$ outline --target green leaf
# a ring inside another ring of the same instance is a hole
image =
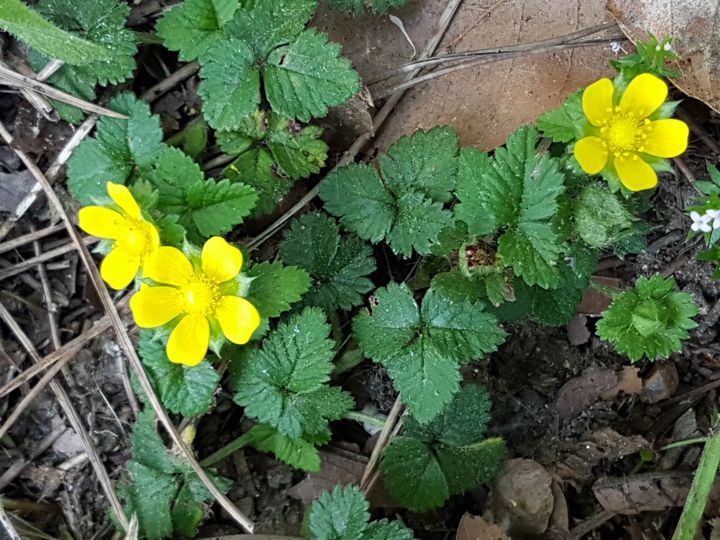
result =
[[[349,485],[347,486],[336,486],[332,492],[325,492],[314,502],[311,508],[309,517],[310,531],[316,540],[335,540],[355,538],[363,538],[363,533],[370,518],[369,505],[363,494],[356,486]]]
[[[125,184],[132,175],[135,167],[145,168],[149,167],[165,147],[162,142],[163,134],[158,117],[151,114],[148,104],[129,94],[122,94],[110,102],[110,108],[129,116],[128,120],[103,117],[98,121],[96,137],[82,142],[75,151],[68,163],[68,187],[75,198],[83,205],[92,204],[98,200],[107,198],[106,183],[110,181]]]
[[[427,292],[420,307],[415,303],[411,290],[404,285],[392,283],[386,288],[377,290],[375,296],[377,303],[372,313],[362,312],[353,320],[353,332],[364,354],[385,366],[412,415],[423,423],[430,421],[452,399],[459,387],[461,364],[480,358],[496,349],[504,341],[506,334],[498,328],[494,316],[484,312],[482,303],[452,301],[443,292],[431,289]]]
[[[464,148],[460,151],[459,160],[456,196],[460,202],[455,207],[455,217],[467,224],[469,234],[473,237],[483,236],[496,231],[499,226],[498,218],[509,220],[510,216],[497,216],[487,208],[494,207],[500,209],[506,206],[505,197],[507,190],[507,186],[495,187],[488,185],[486,178],[490,174],[491,160],[486,152],[482,152],[475,148]]]
[[[198,88],[198,93],[203,100],[203,114],[209,125],[220,131],[234,130],[240,126],[243,118],[254,112],[260,102],[260,75],[255,66],[253,52],[245,42],[232,38],[228,38],[222,42],[210,48],[206,54],[206,59],[200,71],[201,82]]]
[[[405,6],[409,0],[328,0],[328,6],[332,9],[346,11],[354,15],[362,15],[366,10],[370,10],[375,13],[380,15],[385,14],[390,10],[399,8]]]
[[[327,420],[340,418],[354,405],[351,397],[326,385],[333,368],[334,342],[328,338],[330,327],[327,323],[325,314],[317,308],[306,308],[302,313],[279,325],[262,343],[262,348],[250,350],[244,357],[233,377],[232,387],[235,392],[234,401],[245,408],[245,414],[278,429],[281,434],[294,438],[300,438],[304,433],[315,434],[327,429]]]
[[[112,56],[112,52],[99,45],[72,33],[66,31],[56,26],[19,0],[0,0],[0,28],[12,34],[32,48],[49,57],[56,58],[70,65],[82,65],[89,64],[98,60],[109,61]]]
[[[133,455],[136,461],[155,470],[166,473],[171,474],[176,471],[176,463],[170,456],[168,451],[164,443],[155,429],[155,416],[153,410],[149,409],[139,414],[133,429],[131,440]]]
[[[206,504],[214,499],[211,493],[194,473],[190,473],[183,476],[183,483],[175,498],[171,513],[174,528],[174,532],[189,538],[197,537],[198,528],[206,516]],[[232,483],[226,479],[213,474],[209,473],[211,479],[221,492],[227,493]]]
[[[523,234],[524,231],[509,231],[500,237],[498,253],[502,256],[506,266],[511,266],[515,274],[523,278],[528,285],[536,285],[547,289],[556,287],[560,282],[561,277],[557,264],[557,259],[562,251],[562,247],[552,242],[554,233],[549,225],[538,224],[537,226],[527,228],[532,234]]]
[[[645,357],[651,360],[668,357],[674,352],[682,352],[682,341],[689,337],[688,331],[698,325],[691,319],[699,312],[690,294],[675,292],[676,284],[674,279],[656,275],[650,278],[640,277],[635,284],[635,288],[619,294],[597,324],[597,333],[602,339],[612,342],[618,352],[625,354],[633,362]]]
[[[144,532],[145,537],[151,540],[160,540],[172,536],[173,530],[173,524],[171,514],[171,504],[179,486],[175,476],[157,471],[138,462],[132,460],[127,463],[127,469],[131,483],[127,485],[120,485],[119,493],[125,500],[125,510],[127,515],[137,515],[140,530]]]
[[[575,140],[578,140],[584,136],[583,128],[587,121],[584,114],[582,106],[582,97],[583,91],[581,90],[568,96],[561,107],[546,112],[539,117],[536,123],[537,127],[544,136],[548,137],[557,142],[568,143]]]
[[[406,193],[396,201],[398,210],[395,224],[387,236],[387,240],[394,252],[406,257],[412,256],[413,249],[420,254],[428,254],[433,245],[442,231],[451,224],[451,214],[443,208],[441,203],[433,202],[421,194],[417,193]]]
[[[363,535],[362,540],[413,540],[414,536],[413,531],[396,521],[391,522],[386,519],[371,522],[365,530]]]
[[[311,18],[317,6],[317,0],[284,0],[262,1],[251,0],[245,2],[243,9],[237,11],[232,21],[228,24],[227,29],[229,34],[246,42],[252,49],[256,60],[264,60],[272,50],[279,46],[292,41],[301,33]]]
[[[630,212],[622,203],[616,194],[612,193],[609,189],[598,184],[593,183],[586,186],[576,200],[574,210],[574,225],[576,233],[588,246],[598,249],[603,249],[623,238],[634,233],[634,219]]]
[[[280,169],[288,176],[292,178],[306,178],[313,174],[318,173],[325,164],[327,158],[328,146],[321,138],[323,130],[316,126],[301,127],[288,119],[278,114],[271,113],[269,117],[269,127],[266,137],[266,141],[275,161]]]
[[[138,348],[139,355],[165,407],[174,413],[189,417],[208,413],[213,402],[213,396],[218,387],[220,380],[220,375],[209,362],[203,362],[196,366],[190,367],[171,363],[167,357],[164,344],[158,340],[154,340],[152,331],[143,329],[140,333],[140,338]]]
[[[195,160],[200,157],[207,148],[208,140],[208,126],[201,118],[198,120],[193,122],[186,130],[183,139],[182,148],[185,153]]]
[[[311,283],[309,276],[305,271],[294,266],[285,266],[277,261],[272,263],[266,262],[253,265],[246,273],[247,277],[254,278],[251,283],[247,298],[259,310],[261,317],[265,319],[275,317],[289,310],[292,304],[300,301],[303,294],[309,290]]]
[[[179,51],[179,57],[181,61],[203,60],[205,55],[210,48],[221,43],[226,38],[222,27],[232,19],[233,15],[239,6],[239,0],[185,0],[182,4],[173,8],[160,19],[157,26],[157,34],[163,41],[164,46],[173,51]]]
[[[268,56],[264,74],[267,98],[273,110],[292,118],[297,118],[306,122],[313,117],[325,117],[329,107],[342,105],[361,89],[360,78],[347,59],[340,57],[340,44],[328,43],[326,34],[312,29],[303,31],[294,42],[289,45],[275,49]]]
[[[473,444],[460,447],[447,447],[441,446],[437,448],[437,457],[444,474],[451,494],[461,493],[475,488],[480,485],[493,479],[506,457],[506,448],[503,440],[499,438],[492,438]]]
[[[373,283],[366,277],[377,269],[371,248],[367,244],[355,237],[341,238],[339,228],[334,220],[323,214],[316,213],[304,215],[294,221],[280,246],[280,257],[287,264],[298,266],[307,270],[313,279],[314,285],[304,299],[307,304],[320,306],[329,312],[337,308],[348,310],[362,303],[364,295],[373,289]]]
[[[258,200],[252,214],[255,218],[273,212],[290,190],[294,182],[290,179],[279,176],[274,172],[273,160],[269,152],[264,149],[253,149],[242,154],[230,165],[223,172],[224,176],[234,182],[241,182],[255,189],[258,195]]]
[[[272,426],[257,424],[249,432],[251,440],[250,445],[260,451],[273,453],[278,459],[291,466],[310,472],[319,472],[321,467],[320,455],[314,444],[302,438],[292,438],[281,434]]]

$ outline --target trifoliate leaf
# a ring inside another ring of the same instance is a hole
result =
[[[585,187],[579,195],[574,205],[574,227],[577,234],[588,246],[598,249],[603,249],[623,238],[634,233],[634,219],[630,212],[622,203],[616,194],[612,193],[609,189],[598,184],[593,183]]]
[[[321,138],[323,130],[316,126],[302,127],[279,114],[271,113],[269,117],[269,127],[265,139],[277,165],[286,175],[292,178],[306,178],[313,174],[318,173],[325,164],[327,158],[328,146]]]
[[[537,155],[535,148],[538,133],[534,128],[524,127],[509,136],[506,147],[497,148],[491,159],[472,149],[465,149],[461,158],[456,195],[461,202],[456,211],[457,217],[468,224],[471,234],[482,235],[490,233],[499,228],[507,229],[499,239],[499,253],[505,265],[509,267],[529,285],[538,285],[544,288],[553,288],[560,282],[560,275],[556,265],[563,248],[560,236],[555,230],[555,219],[558,212],[558,197],[564,190],[564,176],[560,169],[558,160],[545,155]]]
[[[313,286],[304,299],[307,304],[320,306],[329,312],[337,308],[347,310],[362,303],[364,295],[373,289],[373,283],[366,277],[377,269],[371,248],[367,244],[355,237],[341,238],[339,228],[334,220],[323,214],[306,214],[294,221],[280,246],[280,257],[287,264],[298,266],[307,270],[313,279]]]
[[[406,418],[404,435],[394,440],[383,453],[380,465],[389,493],[399,502],[414,511],[424,511],[442,505],[449,496],[472,489],[491,479],[504,459],[505,449],[501,439],[482,440],[489,419],[490,399],[485,388],[469,384],[459,392],[447,408],[427,425],[422,425],[413,417]]]
[[[218,387],[220,376],[209,362],[203,362],[194,367],[190,367],[171,363],[167,357],[165,346],[161,341],[153,339],[152,331],[141,329],[138,350],[141,359],[165,407],[174,413],[189,417],[203,414],[209,411],[213,401],[213,396]]]
[[[453,301],[441,292],[433,289],[428,290],[419,308],[408,286],[393,283],[375,293],[377,304],[371,313],[362,312],[353,320],[353,332],[363,352],[369,357],[385,366],[412,415],[423,423],[430,421],[452,399],[459,387],[461,364],[480,358],[493,351],[504,341],[506,334],[497,326],[495,317],[483,311],[483,305],[479,303]]]
[[[323,117],[327,115],[328,107],[342,105],[361,89],[360,78],[347,59],[340,57],[341,45],[327,42],[327,34],[311,29],[303,31],[294,42],[289,45],[273,50],[268,57],[264,73],[266,94],[273,110],[287,116],[307,122],[313,117]]]
[[[583,91],[581,90],[572,94],[566,99],[561,107],[546,112],[539,117],[536,123],[537,127],[544,136],[552,139],[557,142],[567,143],[581,138],[585,135],[583,129],[587,121],[584,114],[582,106],[582,97]]]
[[[242,154],[222,172],[224,176],[234,182],[241,182],[253,188],[258,193],[258,200],[252,214],[256,217],[268,214],[274,211],[281,200],[287,195],[293,184],[293,180],[285,177],[278,176],[274,171],[273,159],[268,151],[264,149],[253,149]]]
[[[603,313],[603,318],[597,323],[597,333],[603,339],[612,342],[618,352],[625,354],[634,362],[644,357],[653,360],[660,358],[668,358],[671,354],[682,350],[682,341],[688,338],[688,331],[698,325],[691,319],[699,313],[689,293],[675,292],[676,284],[674,279],[656,275],[649,278],[641,277],[637,280],[634,289],[622,292],[614,300],[609,309]]]
[[[203,114],[209,125],[220,131],[237,129],[243,118],[254,112],[260,101],[260,75],[255,66],[253,52],[245,42],[232,38],[228,38],[207,50],[205,61],[200,71],[201,83],[198,88],[198,94],[203,98]]]
[[[346,486],[336,486],[333,491],[323,493],[312,505],[309,518],[310,532],[316,540],[325,540],[348,539],[352,538],[361,539],[370,518],[369,505],[363,494],[356,486],[350,485]]]
[[[251,440],[250,445],[262,452],[269,452],[288,465],[310,472],[319,472],[321,467],[320,455],[314,444],[302,438],[292,438],[279,433],[275,427],[257,423],[248,434]]]
[[[285,266],[277,261],[270,263],[266,262],[253,265],[245,274],[252,279],[247,297],[258,310],[263,319],[276,317],[289,310],[292,304],[300,301],[304,293],[308,291],[311,285],[311,280],[306,271],[294,266]]]
[[[293,41],[302,31],[310,20],[317,6],[317,0],[276,0],[270,1],[253,0],[244,2],[243,8],[237,11],[232,21],[227,25],[227,33],[246,42],[252,49],[256,60],[264,60],[271,51],[279,46]]]
[[[110,108],[129,116],[128,120],[103,117],[98,121],[97,133],[95,138],[85,140],[77,148],[68,163],[68,187],[75,198],[82,204],[93,204],[96,200],[107,198],[106,183],[110,181],[125,184],[133,173],[136,166],[142,169],[148,168],[161,153],[165,147],[162,142],[163,134],[158,117],[151,114],[148,104],[129,94],[122,94],[110,102]]]
[[[453,187],[457,168],[457,138],[452,128],[436,128],[426,132],[420,130],[410,137],[404,137],[389,149],[386,156],[381,157],[382,177],[372,166],[352,164],[336,170],[328,175],[321,185],[320,195],[328,212],[340,218],[343,225],[364,239],[375,243],[384,239],[396,253],[408,257],[414,250],[420,254],[427,254],[438,239],[440,233],[452,225],[451,214],[442,207]]]
[[[129,474],[129,483],[120,485],[118,491],[120,496],[125,499],[125,511],[127,515],[136,515],[138,520],[139,528],[149,540],[160,540],[172,536],[173,530],[173,523],[171,513],[171,504],[178,488],[178,482],[175,475],[162,473],[131,459],[127,464],[127,470]]]
[[[226,37],[222,27],[231,20],[240,3],[240,0],[185,0],[182,4],[173,8],[160,19],[157,26],[157,34],[163,41],[164,46],[173,51],[179,51],[179,58],[183,61],[202,60],[209,49],[223,41]]]
[[[300,438],[304,433],[315,434],[327,429],[327,420],[337,420],[353,407],[353,398],[338,389],[328,387],[329,376],[333,369],[334,342],[328,338],[330,330],[324,312],[316,308],[306,308],[303,312],[280,324],[263,342],[261,348],[250,350],[243,358],[233,376],[232,386],[235,391],[234,401],[245,408],[245,414],[278,429],[280,433],[293,438]]]

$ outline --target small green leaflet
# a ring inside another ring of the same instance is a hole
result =
[[[310,532],[315,540],[341,540],[345,539],[368,540],[412,540],[413,532],[399,523],[386,520],[370,522],[369,505],[364,496],[357,486],[348,485],[335,487],[332,492],[325,492],[311,505],[309,517],[309,526]]]
[[[293,467],[310,472],[319,472],[321,468],[321,462],[319,453],[314,443],[303,438],[292,438],[282,434],[274,427],[262,424],[257,424],[247,434],[250,440],[249,445],[262,452],[268,452],[273,454],[281,461]]]
[[[304,293],[310,289],[311,281],[306,271],[294,266],[284,266],[280,261],[271,262],[265,262],[253,265],[246,272],[247,277],[252,278],[247,298],[259,311],[262,318],[266,319],[276,317],[289,310],[292,304],[300,301]]]
[[[210,236],[226,234],[236,225],[240,224],[251,211],[257,199],[257,195],[251,187],[238,182],[207,180],[197,164],[180,150],[175,148],[166,148],[160,156],[148,178],[151,184],[158,190],[159,196],[158,206],[164,214],[179,216],[179,222],[186,230],[190,240],[199,244]]]
[[[313,279],[313,286],[304,299],[307,304],[322,307],[328,312],[338,308],[348,310],[362,303],[365,294],[373,289],[373,284],[368,277],[377,267],[370,246],[354,236],[342,238],[338,227],[334,220],[323,214],[315,213],[304,215],[293,222],[280,246],[280,258],[286,263],[304,268]]]
[[[213,402],[213,396],[218,387],[220,380],[220,375],[209,362],[203,362],[193,367],[189,367],[171,363],[167,356],[164,344],[159,340],[153,339],[153,330],[142,329],[140,333],[140,338],[138,348],[139,355],[165,407],[174,413],[189,417],[203,414],[208,412]]]
[[[255,189],[258,195],[258,201],[252,215],[256,218],[273,212],[279,203],[289,192],[294,182],[293,180],[276,174],[271,154],[266,149],[252,149],[242,154],[223,171],[223,176],[234,182],[241,182]]]
[[[537,121],[537,127],[544,136],[548,137],[557,142],[568,143],[572,141],[578,140],[584,136],[583,128],[587,122],[582,107],[582,97],[583,91],[581,90],[570,95],[559,108],[548,111],[542,114]]]
[[[157,34],[163,40],[163,44],[170,50],[179,52],[179,59],[183,61],[190,61],[203,58],[209,48],[222,42],[226,36],[222,29],[225,24],[231,20],[240,3],[239,0],[186,0],[181,4],[176,6],[164,15],[159,21],[157,27]]]
[[[328,0],[328,6],[332,9],[346,11],[354,15],[360,15],[364,13],[368,10],[378,14],[386,14],[389,10],[399,8],[405,6],[410,0]]]
[[[675,279],[656,275],[649,278],[641,277],[637,280],[634,289],[622,292],[614,300],[597,325],[597,334],[603,339],[612,342],[617,351],[628,356],[631,361],[635,362],[645,357],[651,360],[668,358],[672,353],[682,351],[682,341],[689,337],[688,331],[698,326],[692,319],[699,311],[690,294],[677,292]]]
[[[397,254],[408,257],[415,251],[420,254],[428,254],[442,231],[452,224],[451,213],[443,207],[455,185],[458,163],[457,135],[451,127],[440,127],[427,131],[418,131],[410,137],[403,137],[380,158],[381,174],[370,165],[352,164],[338,169],[329,174],[320,186],[320,195],[328,212],[340,218],[342,224],[361,238],[376,243],[384,239]]]
[[[82,204],[87,205],[107,198],[106,182],[110,181],[125,185],[133,175],[136,167],[142,170],[148,170],[165,146],[162,142],[163,134],[158,116],[151,115],[149,105],[129,94],[122,94],[110,102],[110,108],[129,116],[128,120],[103,117],[98,121],[96,137],[84,140],[75,151],[68,163],[68,187],[74,197]]]
[[[535,149],[538,133],[534,128],[524,127],[509,136],[506,147],[497,148],[492,158],[472,148],[462,149],[456,194],[460,201],[455,210],[456,217],[466,223],[471,234],[477,236],[487,235],[502,228],[506,231],[500,236],[498,252],[504,263],[529,285],[537,285],[546,289],[556,287],[561,279],[557,263],[564,246],[557,230],[558,197],[564,192],[564,177],[557,159],[537,154]]]
[[[395,438],[382,454],[380,466],[388,492],[398,502],[415,512],[422,512],[441,506],[452,495],[472,489],[493,478],[505,458],[505,447],[501,438],[482,440],[489,418],[490,399],[485,388],[469,384],[459,392],[452,403],[427,426],[420,425],[413,417],[408,418],[402,436]]]
[[[118,493],[125,501],[125,514],[137,516],[139,528],[149,540],[157,540],[170,537],[174,530],[171,513],[172,500],[178,489],[178,483],[175,476],[159,472],[136,461],[132,460],[126,464],[127,472],[126,484],[118,485]]]
[[[325,314],[318,308],[306,308],[303,312],[280,324],[263,342],[261,348],[250,350],[243,356],[233,375],[232,386],[235,391],[234,401],[245,408],[247,415],[276,428],[281,434],[294,438],[301,438],[304,434],[313,435],[325,433],[328,428],[328,420],[338,420],[354,406],[352,398],[338,388],[328,386],[329,376],[333,369],[334,342],[328,338],[330,327],[327,323]]]
[[[306,178],[321,171],[327,159],[328,146],[321,138],[323,130],[316,126],[310,126],[302,127],[295,122],[279,114],[271,112],[268,117],[268,129],[265,139],[276,163],[282,172],[292,178]]]
[[[479,359],[496,350],[506,337],[505,332],[498,328],[495,317],[485,312],[482,303],[453,300],[440,291],[429,288],[419,308],[408,286],[391,283],[385,288],[379,289],[374,293],[377,303],[372,312],[360,312],[353,321],[353,333],[364,354],[385,366],[408,409],[417,420],[424,423],[429,421],[448,404],[459,389],[460,365]]]

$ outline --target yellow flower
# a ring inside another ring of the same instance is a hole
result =
[[[624,186],[632,191],[651,189],[658,184],[657,173],[648,162],[648,158],[671,158],[681,154],[687,149],[689,129],[685,123],[676,119],[666,119],[650,120],[650,116],[658,110],[667,97],[668,88],[665,82],[653,75],[645,73],[634,77],[617,103],[612,81],[606,78],[600,79],[585,89],[582,100],[584,113],[590,125],[587,131],[588,135],[577,142],[574,151],[576,159],[587,173],[596,174],[607,168],[614,169]]]
[[[246,344],[260,324],[260,314],[248,300],[237,296],[238,284],[237,277],[242,267],[243,259],[241,252],[220,237],[212,237],[205,243],[199,260],[194,265],[186,255],[176,248],[163,246],[157,249],[146,261],[143,276],[153,280],[158,285],[145,285],[131,298],[130,305],[137,325],[144,328],[161,327],[180,316],[179,321],[171,333],[167,345],[167,355],[172,362],[192,366],[202,361],[209,347],[211,332],[218,336],[220,330],[228,340],[236,344]]]
[[[102,262],[100,268],[103,279],[114,289],[123,289],[132,282],[146,259],[160,244],[159,235],[156,227],[142,217],[141,209],[126,186],[108,182],[107,187],[108,194],[119,210],[98,206],[83,207],[79,212],[79,227],[90,235],[114,241],[112,249]]]

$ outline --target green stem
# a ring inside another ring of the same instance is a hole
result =
[[[240,436],[201,461],[200,464],[204,467],[209,467],[224,459],[237,451],[248,445],[252,440],[248,433]]]
[[[699,527],[708,498],[710,492],[717,474],[718,466],[720,462],[720,433],[717,433],[707,440],[686,501],[678,524],[671,540],[693,540]]]
[[[681,447],[696,444],[705,443],[711,439],[708,437],[697,437],[688,439],[676,441],[664,446],[659,449],[661,451],[669,450],[669,449]]]
[[[361,423],[365,423],[370,424],[377,427],[383,428],[385,425],[385,420],[359,412],[355,411],[350,411],[344,415],[343,419],[353,420]]]

